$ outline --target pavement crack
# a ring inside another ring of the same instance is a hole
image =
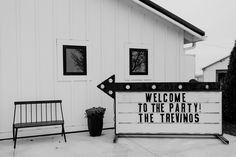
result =
[[[127,138],[129,141],[138,146],[141,148],[155,157],[159,157],[161,156],[157,156],[157,154],[151,151],[147,148],[137,142],[134,142],[136,141],[129,139],[131,138]]]

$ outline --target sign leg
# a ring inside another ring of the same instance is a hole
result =
[[[221,135],[217,135],[215,136],[225,144],[229,144],[229,142],[226,138]]]
[[[113,143],[116,143],[118,138],[118,135],[115,135],[113,141]]]

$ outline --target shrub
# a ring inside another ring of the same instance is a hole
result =
[[[230,57],[227,74],[226,75],[225,82],[223,85],[223,97],[222,101],[223,105],[223,119],[228,122],[236,124],[236,40],[235,43],[234,47],[231,52]]]
[[[92,107],[94,108],[90,108],[85,111],[86,113],[85,112],[86,116],[86,117],[91,118],[101,117],[102,116],[103,117],[106,110],[106,108],[100,107]]]

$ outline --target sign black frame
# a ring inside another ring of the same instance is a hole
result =
[[[116,124],[117,126],[116,119],[116,92],[169,92],[167,91],[176,92],[190,91],[201,92],[199,91],[208,92],[221,92],[221,88],[219,83],[215,82],[162,82],[138,82],[132,83],[134,82],[116,83],[115,80],[115,75],[113,75],[101,83],[97,86],[100,89],[112,98],[114,99],[114,117],[115,131],[115,135],[113,141],[115,143],[119,137],[123,136],[144,135],[178,135],[176,136],[183,135],[189,135],[212,136],[212,135],[219,139],[225,144],[229,144],[229,141],[225,138],[223,136],[223,124],[221,123],[221,134],[201,134],[193,133],[195,134],[190,133],[178,134],[180,133],[173,134],[175,133],[159,133],[155,134],[151,133],[124,133],[126,134],[116,132]],[[221,122],[222,122],[223,117],[221,113],[221,115]],[[221,109],[223,112],[223,108],[221,104]]]

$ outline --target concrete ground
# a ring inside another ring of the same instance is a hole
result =
[[[224,136],[230,141],[229,145],[222,144],[220,140],[213,138],[161,138],[163,137],[156,138],[144,137],[146,138],[138,137],[127,138],[123,137],[118,139],[117,143],[113,144],[113,136],[114,130],[104,130],[101,137],[90,137],[87,132],[83,133],[67,134],[67,143],[64,142],[63,137],[58,135],[54,136],[40,137],[35,138],[19,139],[17,142],[17,146],[15,150],[13,148],[13,141],[8,140],[6,141],[0,141],[0,157],[190,157],[188,156],[195,157],[224,157],[236,157],[236,137],[225,134]]]

